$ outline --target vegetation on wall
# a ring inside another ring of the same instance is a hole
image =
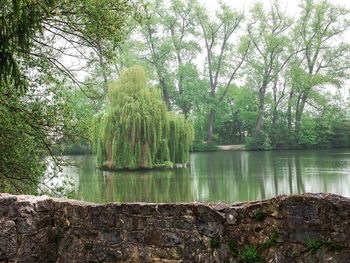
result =
[[[194,134],[191,124],[178,114],[168,112],[167,107],[158,88],[148,86],[146,75],[143,69],[139,66],[135,66],[123,72],[118,80],[110,85],[108,97],[109,103],[105,110],[98,114],[94,122],[94,147],[97,157],[97,165],[102,168],[115,169],[120,169],[124,168],[129,169],[165,167],[172,167],[174,163],[186,164],[189,160],[189,152],[192,142]]]

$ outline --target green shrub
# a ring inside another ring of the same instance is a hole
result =
[[[293,149],[298,148],[298,145],[296,144],[295,133],[284,126],[278,126],[269,132],[269,137],[271,141],[272,147],[274,149]]]
[[[327,240],[326,241],[322,240],[319,240],[309,239],[306,241],[306,245],[308,249],[308,250],[314,252],[318,250],[323,246],[327,248],[329,251],[334,252],[338,252],[342,250],[343,248],[344,247],[335,242]]]
[[[253,245],[247,246],[245,246],[243,250],[239,253],[238,258],[240,262],[245,263],[257,263],[261,262],[261,258],[259,253],[257,247]]]
[[[349,147],[350,145],[350,122],[346,121],[341,122],[339,121],[332,123],[332,131],[331,142],[333,147],[339,147],[337,148],[345,147]]]
[[[195,143],[193,146],[193,147],[192,151],[195,152],[210,152],[217,151],[219,150],[218,146],[214,144],[200,143]]]
[[[311,239],[307,239],[306,241],[306,245],[309,251],[314,252],[318,250],[322,247],[324,243],[322,241]]]
[[[247,149],[254,150],[270,150],[272,149],[272,145],[270,139],[268,135],[265,131],[261,131],[257,133],[252,137],[247,137],[245,146],[246,146]]]

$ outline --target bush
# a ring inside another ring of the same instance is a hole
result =
[[[245,145],[247,149],[252,150],[270,150],[272,149],[272,145],[270,139],[268,135],[265,131],[261,131],[257,133],[252,137],[247,137],[246,143]]]
[[[324,148],[330,146],[331,134],[332,134],[331,129],[329,122],[319,119],[304,118],[301,126],[296,138],[297,140],[297,144],[304,148]]]
[[[349,147],[350,145],[350,122],[344,121],[345,122],[341,122],[337,121],[339,122],[333,122],[332,125],[332,130],[331,143],[333,147],[341,148],[342,147]]]
[[[269,136],[272,146],[273,149],[294,149],[299,147],[296,143],[296,137],[294,131],[290,131],[286,126],[280,124],[270,130],[269,135]]]
[[[195,143],[193,146],[193,147],[192,151],[195,152],[212,152],[217,151],[219,150],[218,146],[214,144],[200,143]]]

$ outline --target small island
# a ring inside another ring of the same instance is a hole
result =
[[[192,124],[180,115],[169,111],[161,95],[160,88],[148,86],[146,74],[142,67],[138,66],[134,66],[122,73],[118,81],[114,82],[109,86],[108,101],[107,107],[100,112],[96,117],[93,124],[94,149],[96,153],[97,163],[98,168],[111,170],[126,169],[132,169],[172,168],[175,166],[185,166],[189,161],[189,152],[194,136]]]

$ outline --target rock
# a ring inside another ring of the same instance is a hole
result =
[[[235,210],[231,210],[230,212],[226,213],[226,220],[228,224],[233,224],[233,225],[238,223],[239,218],[238,217],[238,212]]]
[[[40,263],[51,262],[56,262],[57,254],[57,248],[55,242],[55,238],[54,233],[50,225],[46,227],[41,229],[37,231],[32,233],[27,231],[25,234],[20,234],[18,239],[20,245],[18,249],[17,254],[18,262],[36,262]]]
[[[11,261],[15,259],[16,257],[17,238],[15,222],[14,221],[1,219],[0,222],[0,261]]]

